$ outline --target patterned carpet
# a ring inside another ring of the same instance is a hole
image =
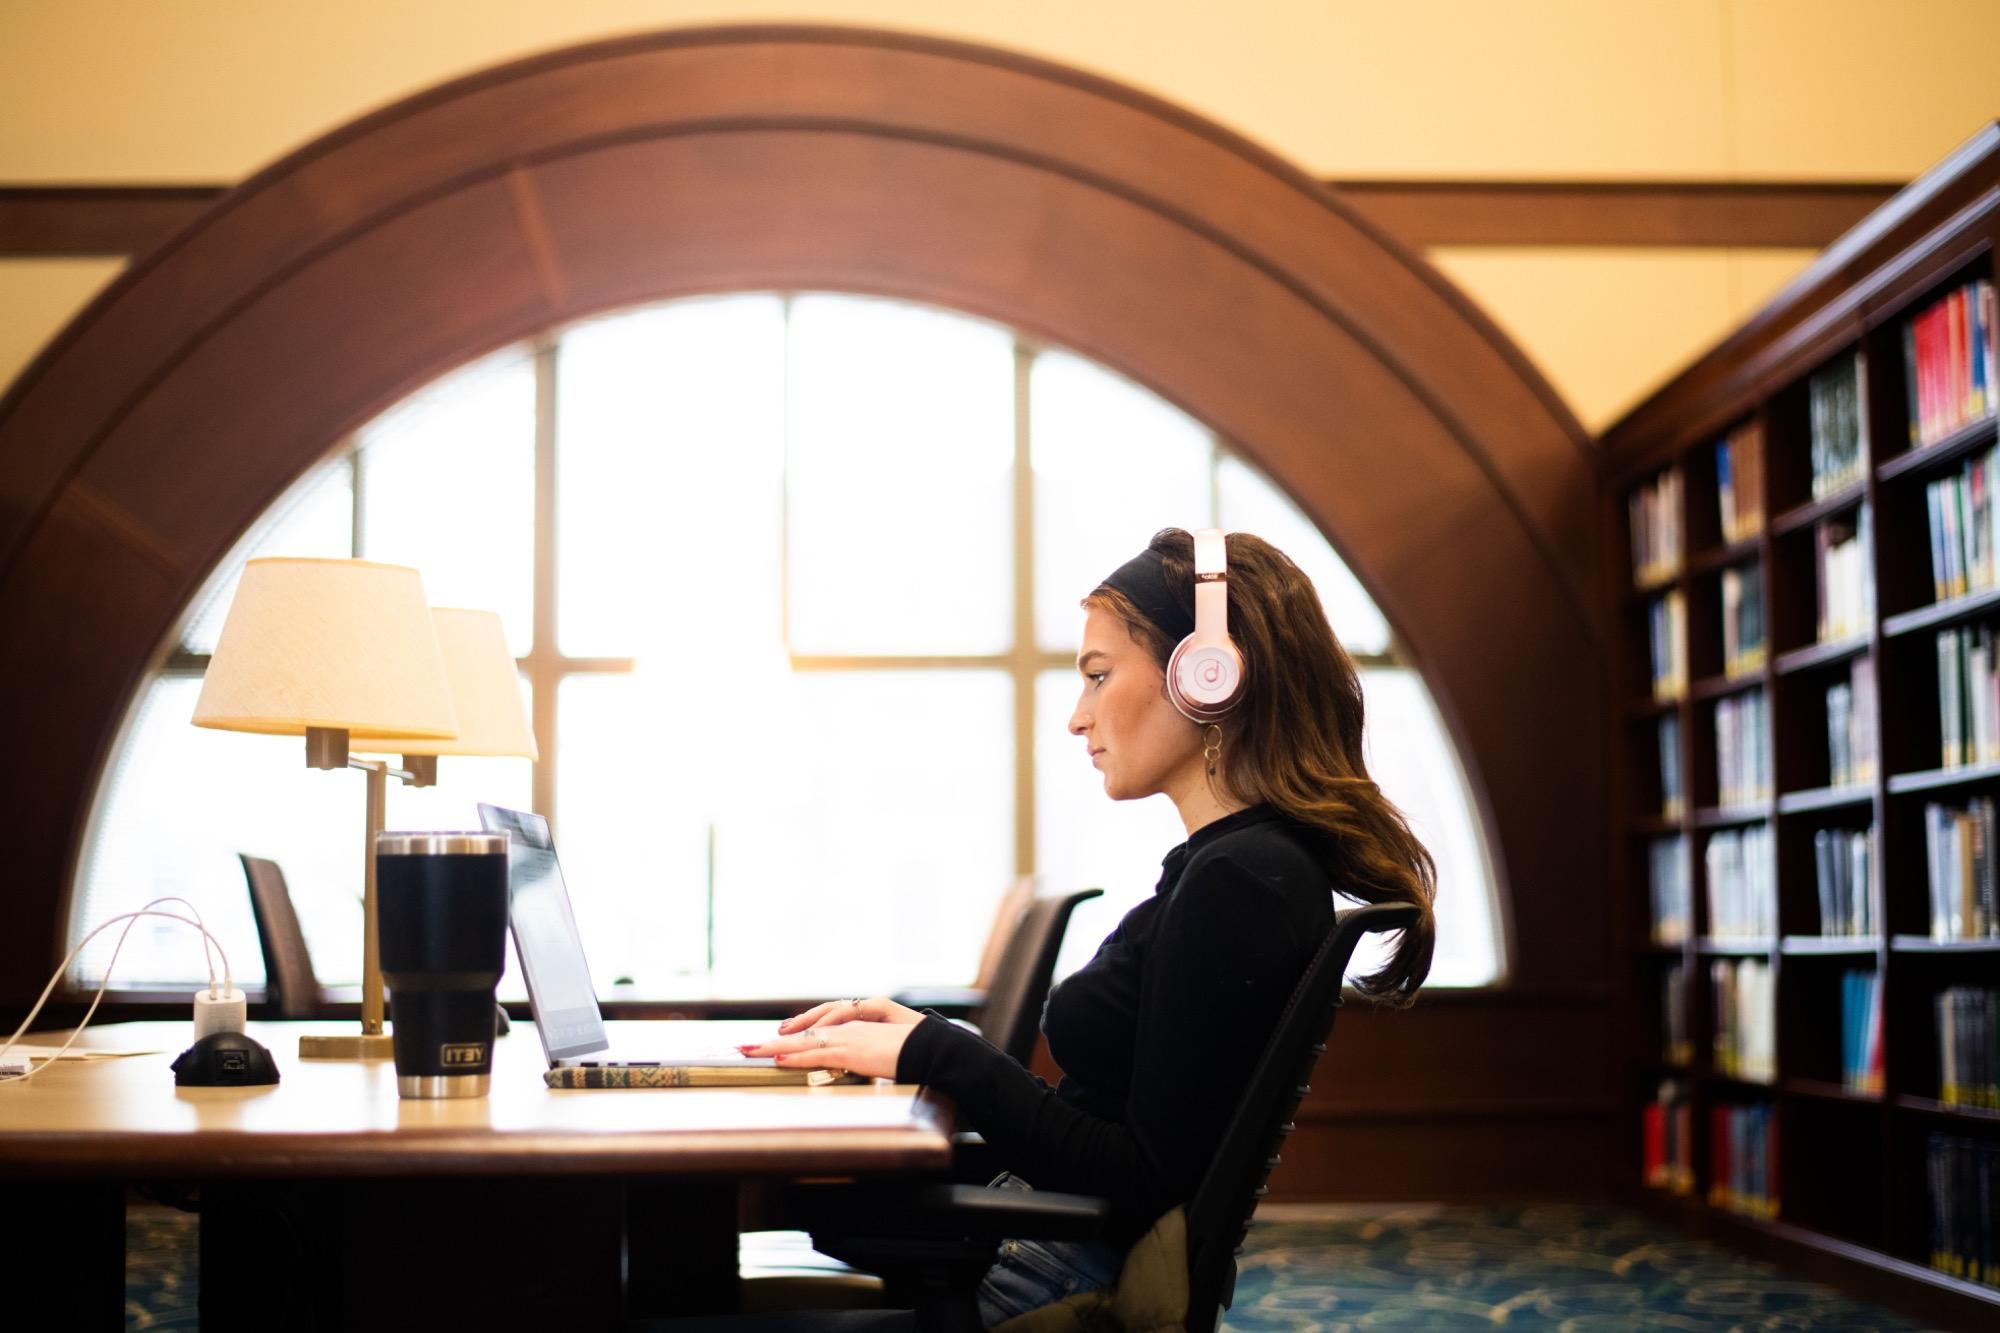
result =
[[[1610,1206],[1558,1205],[1475,1207],[1422,1205],[1403,1207],[1269,1207],[1260,1216],[1241,1264],[1237,1298],[1224,1327],[1244,1333],[1291,1330],[1337,1333],[1365,1330],[1559,1330],[1563,1333],[1608,1333],[1613,1330],[1862,1330],[1901,1333],[1921,1326],[1811,1282],[1792,1280],[1773,1268],[1678,1234],[1636,1211]],[[196,1329],[195,1218],[168,1209],[135,1205],[128,1212],[127,1325],[130,1329]]]

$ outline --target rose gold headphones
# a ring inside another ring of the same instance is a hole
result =
[[[1194,535],[1195,580],[1195,629],[1173,650],[1166,672],[1169,697],[1180,713],[1199,724],[1215,723],[1228,715],[1240,701],[1243,676],[1242,657],[1228,633],[1226,544],[1222,529],[1199,529]]]

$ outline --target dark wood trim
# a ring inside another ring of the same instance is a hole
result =
[[[1900,183],[1592,181],[1328,180],[1327,187],[1410,246],[1546,246],[1824,248],[1897,192]],[[0,187],[0,256],[136,255],[146,252],[192,222],[229,187],[111,185],[55,187]],[[531,180],[519,175],[512,182],[526,214],[534,214]],[[554,280],[549,256],[538,250],[536,263],[545,283]]]
[[[1360,180],[1328,183],[1358,209],[1411,246],[1580,246],[1822,249],[1894,195],[1901,184],[1640,181],[1608,183]]]
[[[119,256],[145,253],[195,220],[225,192],[224,186],[118,186],[0,187],[0,256]]]

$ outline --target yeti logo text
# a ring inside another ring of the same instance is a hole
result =
[[[446,1068],[482,1065],[486,1059],[486,1047],[484,1043],[467,1043],[465,1044],[445,1044],[440,1047],[440,1062]]]

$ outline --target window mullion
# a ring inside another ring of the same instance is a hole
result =
[[[1037,866],[1036,825],[1036,678],[1039,666],[1036,637],[1034,534],[1034,479],[1032,461],[1031,390],[1034,348],[1018,341],[1014,345],[1014,441],[1013,500],[1014,556],[1013,641],[1010,662],[1014,699],[1015,875],[1033,874]]]
[[[548,819],[552,829],[556,824],[557,780],[557,705],[564,669],[558,646],[556,443],[557,343],[553,337],[541,339],[535,346],[535,414],[534,607],[532,637],[527,663],[532,695],[532,726],[539,755],[532,772],[532,808]]]

